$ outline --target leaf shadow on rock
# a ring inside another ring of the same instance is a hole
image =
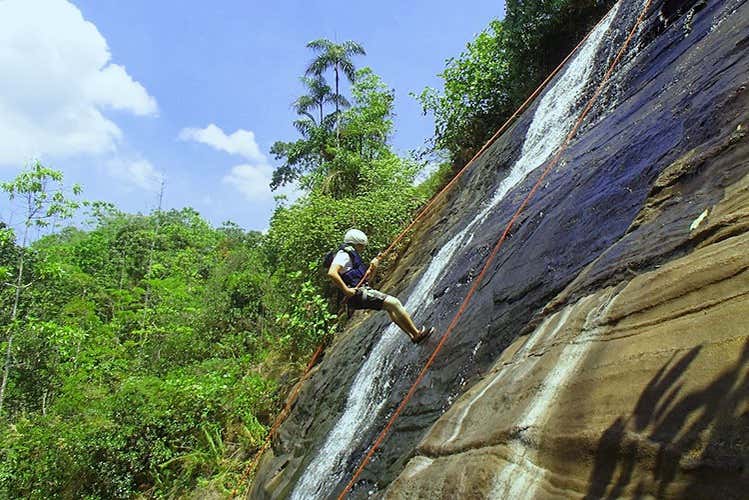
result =
[[[702,346],[696,346],[677,360],[673,357],[659,370],[647,385],[630,415],[618,417],[602,434],[596,450],[586,499],[655,496],[659,498],[673,496],[674,492],[667,491],[680,472],[687,477],[684,486],[692,498],[740,498],[749,486],[749,444],[745,441],[749,433],[749,369],[749,338],[737,362],[724,371],[706,386],[679,397],[684,384],[680,381],[683,374],[701,351]],[[651,470],[641,473],[644,459],[653,464]],[[627,492],[636,480],[638,485]]]

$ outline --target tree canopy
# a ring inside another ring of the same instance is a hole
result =
[[[356,192],[363,171],[371,161],[391,154],[388,143],[392,130],[394,92],[368,67],[356,71],[349,58],[352,54],[364,55],[364,48],[352,41],[336,44],[326,40],[317,40],[307,45],[321,53],[310,64],[301,80],[307,88],[308,93],[296,99],[292,105],[300,118],[293,123],[302,137],[290,142],[278,141],[271,147],[271,154],[283,163],[274,172],[271,185],[273,189],[297,181],[306,192],[320,191],[337,198],[348,196]],[[341,70],[352,83],[350,99],[339,93],[338,76]],[[332,68],[336,76],[336,85],[333,94],[322,73]],[[333,104],[336,108],[326,115],[325,107]]]

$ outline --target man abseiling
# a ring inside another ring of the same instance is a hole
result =
[[[348,305],[354,309],[364,309],[385,310],[393,321],[408,335],[412,342],[417,343],[425,339],[433,332],[434,328],[417,328],[411,317],[397,298],[371,288],[367,282],[359,283],[366,275],[367,267],[360,256],[368,242],[366,234],[356,229],[351,229],[345,233],[343,244],[333,258],[327,273],[330,278],[336,285],[348,298]],[[379,263],[377,259],[373,259],[370,264],[374,270]]]

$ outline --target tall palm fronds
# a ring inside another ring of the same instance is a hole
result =
[[[330,87],[327,83],[322,75],[316,75],[312,77],[302,77],[301,81],[307,87],[308,93],[299,97],[292,103],[292,107],[298,115],[303,116],[302,120],[297,120],[297,122],[305,122],[302,128],[296,127],[304,135],[304,129],[308,127],[307,121],[316,126],[324,126],[331,131],[333,122],[331,118],[335,113],[325,115],[324,110],[324,105],[331,103],[336,104],[336,109],[347,108],[351,105],[345,96],[333,94]]]
[[[322,123],[324,115],[324,104],[329,103],[333,101],[333,95],[330,87],[321,75],[317,75],[312,77],[301,77],[301,81],[307,89],[308,93],[301,96],[292,103],[292,106],[297,113],[308,117],[318,124]],[[315,117],[312,113],[316,111],[320,117]]]
[[[365,55],[366,53],[363,47],[356,42],[350,40],[342,43],[338,44],[326,39],[318,39],[308,43],[307,47],[311,49],[318,54],[311,62],[306,71],[306,75],[320,76],[329,69],[333,69],[335,78],[334,102],[336,106],[336,116],[339,115],[342,101],[339,89],[340,73],[342,72],[350,82],[354,82],[356,69],[350,58],[355,55]],[[336,121],[336,131],[338,127]]]

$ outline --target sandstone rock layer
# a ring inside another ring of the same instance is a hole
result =
[[[749,362],[749,232],[705,244],[683,257],[582,298],[548,316],[533,332],[514,341],[481,382],[472,388],[438,420],[419,447],[418,454],[388,490],[387,498],[603,498],[646,496],[685,498],[740,498],[749,485]],[[694,234],[715,233],[727,218],[738,224],[747,223],[749,176],[727,190],[727,197],[712,209],[713,216],[700,219]]]

